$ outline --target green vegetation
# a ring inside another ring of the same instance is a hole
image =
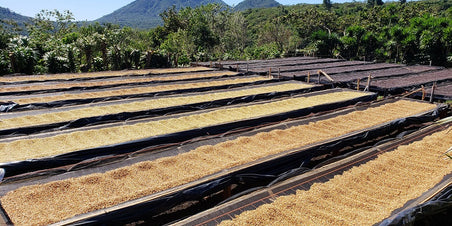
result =
[[[245,0],[241,2],[234,7],[234,10],[241,11],[249,9],[258,8],[263,8],[276,7],[282,5],[277,2],[278,1],[272,0]]]
[[[235,11],[224,5],[210,4],[195,8],[188,7],[179,10],[175,7],[167,8],[160,16],[163,22],[161,26],[146,30],[142,30],[110,24],[88,23],[80,25],[73,22],[73,17],[70,12],[44,11],[37,15],[27,26],[27,36],[21,36],[18,30],[5,27],[0,27],[0,73],[53,73],[87,71],[116,70],[131,68],[165,67],[186,65],[193,61],[200,61],[238,59],[263,59],[297,55],[310,55],[324,57],[337,57],[346,59],[413,64],[429,64],[447,66],[452,66],[452,0],[431,0],[411,2],[395,2],[382,4],[378,1],[331,4],[330,0],[318,5],[300,5]]]

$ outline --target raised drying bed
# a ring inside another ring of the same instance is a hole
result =
[[[27,82],[48,81],[65,80],[82,79],[101,78],[116,77],[136,75],[162,74],[178,73],[185,72],[194,72],[211,71],[212,69],[204,67],[193,67],[191,68],[179,68],[157,69],[136,70],[124,71],[109,71],[101,72],[85,73],[63,74],[36,75],[26,76],[4,76],[0,78],[0,83],[10,83]]]
[[[374,78],[378,78],[402,76],[406,75],[417,74],[426,72],[439,70],[443,68],[440,67],[414,65],[416,66],[407,66],[384,69],[364,71],[355,72],[341,73],[335,74],[331,77],[337,82],[356,82],[357,79],[366,79],[369,74]],[[321,81],[326,81],[323,77]],[[363,83],[367,80],[362,80]]]
[[[435,89],[434,93],[433,100],[445,101],[449,101],[452,100],[452,82],[446,82],[444,83],[438,83]],[[425,98],[430,98],[432,90],[431,86],[430,88],[427,88],[426,91]],[[414,96],[420,99],[421,97],[422,99],[422,93],[420,92],[418,92],[413,95]]]
[[[179,73],[196,72],[207,71],[211,71],[212,69],[205,67],[185,67],[183,68],[167,68],[153,69],[149,69],[151,70],[150,74],[164,74]]]
[[[107,223],[103,220],[109,219],[117,223],[114,219],[133,217],[135,210],[149,210],[161,207],[146,207],[146,203],[165,195],[189,188],[195,185],[255,166],[270,161],[274,164],[284,157],[292,159],[294,154],[307,150],[316,153],[315,143],[332,144],[344,139],[348,139],[352,136],[360,136],[354,139],[369,139],[369,134],[376,135],[368,130],[374,130],[380,127],[406,122],[408,117],[416,117],[436,110],[436,105],[412,101],[401,100],[383,104],[359,111],[351,111],[318,121],[306,121],[297,126],[258,133],[252,136],[239,138],[213,145],[202,146],[182,154],[157,159],[153,161],[141,162],[133,165],[99,174],[95,174],[53,182],[18,188],[2,197],[1,202],[8,216],[17,224],[46,224],[60,221],[70,217],[97,209],[101,210],[67,220],[63,224],[73,223],[85,220],[92,223]],[[165,205],[167,198],[151,204]],[[46,215],[39,211],[46,207]],[[100,216],[101,222],[92,219]],[[124,204],[105,209],[109,206],[113,206],[120,203]],[[127,203],[122,203],[128,200],[134,200]],[[180,197],[173,194],[174,198]]]
[[[4,101],[2,108],[6,111],[26,110],[61,106],[97,102],[108,100],[113,100],[136,97],[146,97],[158,95],[164,95],[188,92],[191,91],[205,91],[209,90],[236,87],[267,82],[275,82],[277,81],[266,77],[254,76],[248,76],[250,77],[231,79],[220,79],[212,81],[200,82],[184,82],[161,85],[156,85],[138,86],[126,88],[122,87],[121,88],[107,89],[100,91],[89,91],[83,92],[77,91],[35,95],[23,96],[5,96],[0,99]]]
[[[376,64],[368,63],[369,64],[364,64],[352,65],[344,67],[345,66],[340,65],[336,67],[322,68],[322,67],[305,70],[302,70],[294,72],[287,72],[281,73],[281,76],[296,77],[294,78],[301,79],[306,79],[309,73],[312,77],[311,76],[311,81],[314,81],[318,73],[318,70],[321,69],[321,70],[329,75],[333,76],[333,80],[335,78],[333,75],[350,72],[359,72],[363,73],[363,72],[375,69],[384,68],[396,68],[401,67],[401,65],[393,64],[388,64],[384,63],[380,64]],[[322,76],[321,81],[325,79]]]
[[[225,61],[201,62],[195,62],[191,63],[193,64],[205,67],[212,67],[217,66],[220,64],[224,66],[225,67],[233,67],[237,65],[237,64],[242,65],[246,65],[246,64],[250,65],[271,64],[279,64],[284,63],[288,61],[297,62],[302,62],[316,60],[321,60],[320,58],[312,57],[292,57],[288,58],[279,58],[267,60],[247,60],[237,61],[233,60]]]
[[[297,60],[292,60],[292,58],[287,58],[284,60],[273,62],[267,62],[253,63],[245,65],[239,65],[239,69],[243,70],[247,68],[251,71],[254,71],[254,69],[268,68],[270,67],[274,69],[279,67],[286,66],[290,66],[303,65],[329,63],[344,61],[340,59],[320,58],[309,59]],[[232,65],[228,67],[230,67],[234,68],[235,70],[237,65]]]
[[[0,116],[0,137],[3,135],[9,136],[14,135],[30,134],[54,128],[62,128],[67,129],[85,126],[91,124],[98,124],[102,122],[122,121],[135,117],[156,116],[170,114],[176,112],[197,110],[229,105],[245,102],[250,102],[255,100],[272,98],[280,96],[307,92],[321,89],[321,87],[298,82],[292,81],[288,82],[274,83],[262,85],[252,86],[248,88],[238,88],[229,90],[187,94],[157,98],[121,101],[119,104],[117,101],[98,104],[97,106],[92,104],[67,108],[57,108],[46,110],[8,113]]]
[[[317,70],[336,67],[345,67],[359,65],[370,64],[369,62],[359,61],[340,61],[336,62],[332,62],[324,63],[313,64],[301,65],[289,66],[273,67],[272,70],[272,74],[274,73],[278,73],[278,69],[281,73],[281,75],[296,75],[298,71]],[[261,67],[263,68],[259,68],[253,69],[253,72],[260,73],[264,73],[264,74],[269,72],[269,68],[267,67]]]
[[[50,82],[26,84],[20,83],[22,84],[3,85],[0,89],[0,95],[19,95],[36,93],[53,92],[61,91],[80,90],[106,88],[128,85],[137,85],[150,84],[160,82],[165,82],[186,81],[200,79],[215,78],[219,78],[233,76],[237,76],[238,73],[227,71],[215,71],[213,72],[203,72],[192,74],[185,73],[176,75],[174,74],[163,76],[141,77],[123,77],[111,79],[95,79],[87,81],[68,81]]]
[[[334,90],[321,91],[284,99],[262,102],[258,104],[247,104],[237,107],[229,107],[193,113],[188,113],[152,119],[128,121],[124,123],[110,124],[52,133],[32,135],[24,139],[20,137],[2,139],[0,145],[0,163],[0,167],[5,169],[7,176],[15,175],[45,168],[50,168],[82,161],[102,155],[121,154],[135,151],[153,145],[165,143],[178,142],[209,134],[218,134],[239,127],[255,126],[267,122],[281,121],[290,118],[303,116],[315,112],[325,111],[332,108],[346,106],[361,101],[368,101],[376,98],[375,94],[334,89]]]
[[[363,72],[378,69],[383,69],[398,68],[403,66],[398,64],[378,63],[374,63],[376,64],[367,64],[361,65],[351,66],[336,68],[329,68],[322,70],[326,73],[330,75],[333,75],[341,73],[352,72]],[[310,74],[316,74],[317,72],[318,71],[313,72],[312,70]]]
[[[410,135],[402,140],[384,144],[348,158],[312,171],[270,187],[250,194],[179,222],[174,225],[218,225],[221,221],[221,225],[264,225],[277,223],[284,225],[302,224],[309,225],[375,225],[397,212],[405,205],[437,185],[440,185],[442,180],[451,176],[452,172],[451,160],[444,155],[445,151],[452,146],[452,131],[451,122],[441,125],[435,125]]]
[[[452,69],[446,69],[442,70],[424,73],[406,76],[401,77],[397,77],[385,79],[381,79],[372,81],[370,89],[373,91],[383,92],[391,94],[399,94],[405,91],[411,90],[415,88],[419,88],[422,86],[420,85],[429,86],[435,82],[439,82],[452,81]]]

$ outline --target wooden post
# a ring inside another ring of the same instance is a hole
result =
[[[240,65],[236,64],[236,72],[239,72],[239,66]]]
[[[357,81],[357,91],[361,90],[360,89],[360,78],[358,78]]]
[[[250,72],[249,71],[249,63],[247,61],[246,69],[246,73]]]
[[[334,82],[334,81],[333,77],[332,79],[331,76],[328,75],[328,74],[321,70],[319,70],[319,74],[324,75],[329,81]]]
[[[281,74],[280,70],[280,66],[278,69],[278,79],[280,79],[280,74]]]
[[[320,84],[320,71],[318,71],[318,80],[317,84]]]
[[[423,88],[418,88],[420,89],[417,89],[408,93],[404,94],[403,97],[406,97],[418,92],[422,92],[423,90]]]
[[[308,72],[307,81],[307,83],[310,83],[310,72]]]
[[[425,94],[426,94],[424,85],[421,86],[422,90],[422,100],[425,100]]]
[[[212,61],[210,61],[210,68],[212,68]]]
[[[369,74],[368,77],[366,87],[364,90],[365,91],[370,91],[371,78],[372,78],[371,74]]]
[[[271,79],[272,74],[271,76],[271,66],[269,69],[269,76]]]
[[[434,102],[433,101],[433,98],[436,87],[436,84],[438,83],[434,82],[434,84],[433,84],[430,96],[430,103]]]

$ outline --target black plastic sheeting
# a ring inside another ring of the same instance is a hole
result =
[[[401,94],[407,92],[413,91],[417,89],[421,88],[421,86],[428,87],[432,87],[434,83],[437,83],[437,85],[444,84],[451,80],[446,79],[445,80],[435,81],[426,82],[417,84],[405,85],[401,84],[397,86],[386,88],[372,85],[371,81],[370,91],[375,92],[377,92],[385,95],[386,96],[390,94],[393,95]],[[365,86],[365,82],[360,84],[360,86],[364,88]],[[430,92],[426,94],[429,96]],[[356,88],[356,84],[354,84],[355,86]]]
[[[423,85],[427,87],[432,86],[434,82],[428,82],[430,83],[426,83],[413,85],[406,86],[396,87],[385,88],[377,86],[373,86],[371,83],[370,89],[371,91],[381,93],[385,95],[385,96],[390,94],[393,95],[401,94],[408,91],[412,91],[419,88]],[[365,86],[361,85],[359,86],[363,87]]]
[[[18,81],[4,82],[0,82],[0,85],[4,85],[21,84],[30,84],[34,83],[51,82],[56,82],[75,81],[83,81],[101,79],[110,79],[124,77],[123,76],[98,76],[100,77],[84,77],[86,78],[81,77],[77,78],[59,79],[58,78],[45,80],[34,80]],[[125,77],[138,76],[146,76],[146,74],[142,75],[124,75],[124,76]]]
[[[344,101],[325,104],[315,106],[296,110],[279,114],[256,118],[224,124],[195,129],[176,133],[159,136],[112,145],[77,151],[48,158],[34,159],[23,161],[4,163],[0,163],[0,168],[4,168],[6,173],[5,177],[9,177],[25,173],[44,169],[48,169],[73,164],[105,155],[115,155],[134,152],[147,147],[155,145],[185,141],[197,137],[215,134],[220,134],[238,128],[257,126],[257,125],[268,122],[279,122],[290,118],[294,118],[314,113],[347,106],[360,102],[368,102],[376,99],[376,95],[369,93],[368,95]],[[302,95],[304,96],[319,95],[319,93],[337,92],[338,89],[323,91]]]
[[[442,225],[446,226],[452,225],[452,185],[451,185],[427,202],[410,209],[404,211],[398,214],[395,218],[386,220],[381,223],[380,226],[394,226],[411,225],[415,226],[428,225]]]
[[[153,225],[161,225],[169,223],[163,217],[154,217],[182,203],[189,202],[195,200],[201,200],[205,197],[224,190],[232,184],[245,184],[250,187],[255,186],[255,189],[261,188],[268,184],[278,180],[279,177],[286,177],[285,173],[279,175],[248,174],[244,173],[220,179],[204,184],[158,199],[143,203],[141,203],[129,208],[117,211],[109,212],[101,215],[95,216],[89,219],[74,223],[70,225],[124,225],[142,219]],[[306,172],[310,169],[301,167],[296,171],[300,173]],[[251,191],[246,191],[247,193]]]
[[[448,95],[434,94],[433,99],[433,101],[447,101],[452,100],[452,95]],[[408,97],[412,97],[417,99],[421,99],[422,97],[422,93],[415,93],[411,95]],[[431,95],[430,94],[426,94],[424,98],[426,99],[424,100],[429,100]]]
[[[13,102],[0,102],[0,112],[8,112],[12,110],[12,109],[18,105],[19,104],[17,104]]]
[[[436,90],[433,96],[433,100],[436,101],[447,101],[452,100],[452,92],[439,92]],[[422,97],[422,92],[418,92],[411,95],[409,96],[417,99],[421,99]],[[431,87],[426,89],[425,98],[426,100],[430,99],[431,93]],[[446,86],[451,86],[452,83],[444,82],[446,83],[439,83],[438,82],[437,87],[441,87],[443,86],[448,87]]]
[[[365,151],[361,156],[354,159],[352,158],[348,161],[342,164],[333,166],[325,169],[320,169],[314,173],[298,179],[288,181],[278,185],[273,186],[271,185],[264,187],[266,189],[253,189],[260,191],[253,192],[253,195],[245,198],[243,200],[234,202],[220,207],[214,211],[205,212],[181,223],[177,222],[177,225],[215,225],[224,220],[232,219],[232,217],[247,210],[255,209],[259,206],[273,201],[276,196],[281,196],[294,194],[299,190],[308,190],[312,184],[325,182],[337,175],[359,165],[376,158],[380,153],[393,150],[397,146],[413,142],[413,137],[420,140],[425,134],[429,135],[439,130],[445,129],[442,125],[433,125],[420,130],[415,129],[403,132],[394,137],[390,137],[375,143],[370,146],[366,146],[356,149],[353,147],[351,152],[335,157],[336,159],[331,158],[318,164],[313,165],[314,169],[321,167],[341,159],[345,159],[352,155]]]
[[[177,113],[208,109],[217,107],[233,105],[237,104],[269,99],[316,91],[323,89],[323,86],[314,86],[308,88],[279,92],[275,92],[260,94],[246,96],[234,98],[227,98],[213,101],[182,105],[163,108],[132,112],[129,111],[116,114],[112,114],[90,117],[77,119],[77,120],[41,125],[17,128],[6,129],[0,130],[0,138],[7,137],[35,134],[40,132],[59,131],[66,129],[70,129],[106,123],[118,122],[127,120],[160,116]],[[189,94],[192,95],[200,95],[198,94]]]
[[[255,65],[262,65],[266,67],[269,64],[276,64],[274,65],[285,64],[289,60],[290,64],[297,63],[305,64],[307,62],[311,63],[313,61],[318,61],[322,62],[327,61],[340,61],[340,59],[326,59],[314,57],[309,57],[301,56],[303,57],[298,57],[278,58],[266,60],[245,60],[239,61],[231,60],[221,61],[199,62],[192,62],[191,65],[207,67],[210,67],[212,64],[212,67],[217,67],[221,64],[224,67],[236,66],[237,64],[242,65],[244,65],[249,64],[250,66]]]
[[[6,110],[2,112],[22,111],[31,110],[35,110],[49,108],[67,106],[85,104],[99,102],[115,100],[119,100],[128,98],[151,97],[167,95],[178,94],[190,92],[201,92],[220,89],[230,89],[244,86],[255,85],[277,82],[282,81],[278,79],[272,79],[268,80],[260,81],[228,85],[213,86],[198,88],[190,88],[184,89],[154,92],[138,94],[128,95],[124,95],[105,97],[94,98],[80,99],[76,99],[57,101],[42,103],[23,104],[23,105],[12,102],[6,102],[0,103],[0,110]]]
[[[111,88],[125,86],[132,86],[130,85],[139,86],[157,84],[162,84],[175,82],[179,82],[198,81],[198,80],[203,81],[207,80],[234,77],[242,76],[244,73],[239,73],[235,75],[219,75],[214,77],[198,78],[194,78],[184,79],[155,81],[138,82],[134,82],[114,84],[105,85],[87,86],[78,86],[74,85],[73,87],[65,88],[59,88],[40,90],[15,91],[5,92],[0,92],[0,96],[13,95],[23,95],[40,94],[44,93],[63,92],[74,91],[78,90],[80,91],[93,90]],[[92,82],[98,82],[96,81],[102,82],[102,80],[95,79],[97,80]]]
[[[192,187],[184,190],[169,194],[165,196],[135,205],[108,212],[108,210],[101,210],[88,219],[77,222],[75,225],[120,225],[142,220],[151,222],[154,224],[165,224],[170,222],[164,222],[156,221],[160,215],[186,202],[197,201],[202,201],[205,197],[223,190],[234,184],[249,188],[232,197],[232,199],[260,188],[270,186],[275,183],[311,170],[305,167],[314,157],[328,154],[346,147],[355,147],[359,144],[378,137],[384,137],[396,131],[401,131],[405,127],[411,125],[429,122],[437,117],[442,107],[421,115],[399,119],[378,127],[372,127],[372,129],[358,132],[351,135],[326,142],[300,150],[295,150],[264,161],[238,170],[231,169],[229,174]],[[310,120],[305,120],[307,124]]]
[[[111,79],[129,77],[158,76],[162,76],[166,75],[168,76],[172,76],[175,74],[183,74],[200,73],[217,72],[220,70],[211,69],[209,70],[196,71],[180,72],[157,73],[151,73],[153,72],[148,73],[134,74],[133,72],[135,71],[130,71],[131,72],[130,74],[126,73],[120,76],[116,75],[94,76],[96,77],[85,77],[63,78],[57,78],[53,79],[35,80],[17,81],[7,82],[0,82],[0,85],[23,84],[28,84],[46,82],[54,82],[77,81],[86,81],[102,79]],[[14,76],[4,76],[7,77],[16,77]],[[116,71],[120,73],[125,71]]]

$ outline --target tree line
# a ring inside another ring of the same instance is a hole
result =
[[[383,62],[391,62],[411,64],[428,64],[446,66],[452,66],[452,17],[451,0],[437,0],[410,2],[398,2],[384,3],[380,1],[370,0],[364,4],[359,2],[336,4],[326,1],[321,5],[311,5],[303,4],[262,9],[252,9],[241,12],[234,11],[224,6],[211,4],[195,8],[186,8],[178,10],[174,7],[168,9],[161,14],[163,25],[149,30],[142,30],[110,24],[88,23],[76,23],[71,12],[43,11],[36,15],[23,31],[12,23],[0,27],[0,74],[22,73],[35,74],[77,72],[182,66],[196,61],[258,59],[265,59],[298,55],[303,55]]]

